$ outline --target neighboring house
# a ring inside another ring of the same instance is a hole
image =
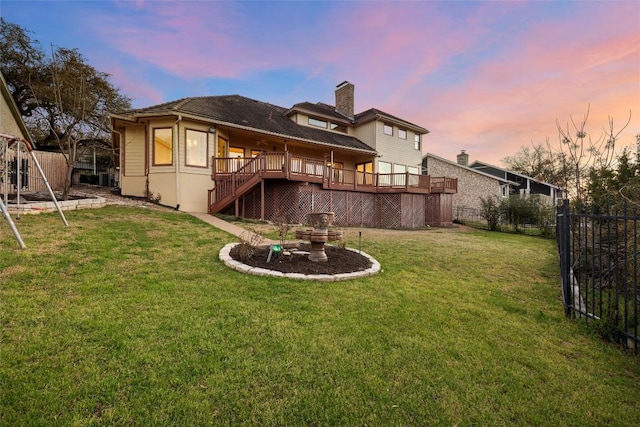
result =
[[[467,153],[462,149],[455,162],[427,153],[423,158],[422,166],[424,172],[430,175],[439,175],[458,178],[458,192],[452,196],[453,214],[455,220],[477,220],[481,219],[479,215],[481,208],[481,199],[493,196],[500,198],[506,198],[512,196],[536,197],[548,204],[556,204],[567,195],[564,190],[554,185],[542,182],[528,176],[496,167],[480,161],[476,161],[469,165]]]
[[[336,211],[336,225],[359,225],[395,228],[414,228],[429,225],[446,225],[452,222],[451,197],[458,187],[454,178],[425,176],[420,173],[422,138],[428,130],[374,108],[354,115],[354,85],[344,81],[335,91],[336,106],[305,102],[286,108],[236,95],[187,98],[145,108],[115,113],[111,115],[114,143],[120,150],[120,186],[123,195],[148,197],[183,211],[230,213],[247,217],[273,220],[281,216],[292,222],[302,222],[309,211]]]
[[[510,195],[518,194],[522,196],[534,196],[538,197],[543,201],[554,206],[560,201],[567,197],[567,191],[552,184],[541,181],[526,175],[522,174],[479,161],[475,161],[468,166],[474,169],[491,175],[517,183],[519,185],[511,189]]]
[[[467,166],[464,160],[468,158],[463,151],[456,162],[444,159],[428,152],[423,158],[423,170],[430,175],[440,175],[458,178],[458,192],[452,196],[452,212],[455,220],[480,220],[481,200],[494,196],[500,198],[506,197],[513,191],[513,187],[517,187],[517,183],[485,173]]]

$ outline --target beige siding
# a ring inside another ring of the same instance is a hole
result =
[[[376,123],[375,121],[369,122],[359,126],[355,127],[353,131],[353,136],[360,140],[374,149],[376,149]]]
[[[415,150],[414,145],[413,132],[407,131],[407,139],[401,139],[398,135],[398,127],[393,125],[393,136],[384,134],[384,122],[378,120],[375,124],[375,136],[376,142],[375,147],[379,154],[378,160],[387,162],[398,165],[421,167],[422,155],[420,150]]]
[[[430,176],[437,177],[443,176],[458,179],[458,190],[457,194],[452,195],[453,213],[455,217],[458,208],[481,209],[481,203],[480,199],[492,196],[496,196],[500,197],[500,181],[469,170],[451,163],[446,162],[430,156],[428,158],[428,172]]]
[[[21,137],[26,139],[26,135],[24,135],[18,123],[12,113],[7,101],[3,95],[0,104],[0,133]]]
[[[122,167],[124,173],[123,180],[129,177],[137,177],[145,175],[145,128],[142,124],[135,126],[129,126],[124,133],[124,142],[123,147],[124,154],[123,159],[125,163]]]

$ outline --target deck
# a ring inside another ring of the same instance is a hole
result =
[[[209,209],[211,213],[218,212],[238,198],[245,194],[265,179],[285,179],[291,181],[307,182],[321,184],[323,189],[344,190],[372,193],[400,193],[431,194],[438,193],[453,194],[457,192],[457,179],[407,173],[372,173],[333,167],[322,160],[293,155],[289,152],[275,152],[271,153],[262,153],[257,157],[217,158],[212,159],[212,178],[215,182],[215,190],[209,190]]]

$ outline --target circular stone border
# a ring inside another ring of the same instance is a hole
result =
[[[245,264],[232,258],[230,255],[231,249],[240,244],[236,242],[225,245],[220,251],[219,256],[220,260],[229,267],[237,271],[244,273],[262,276],[268,276],[302,280],[331,281],[339,281],[375,275],[381,271],[381,266],[374,258],[364,252],[349,248],[345,249],[359,254],[371,260],[372,266],[365,270],[350,273],[330,274],[311,274],[307,275],[299,273],[288,273],[251,266]]]

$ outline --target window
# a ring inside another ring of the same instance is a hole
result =
[[[216,148],[216,156],[218,159],[216,163],[216,169],[220,172],[228,172],[229,170],[227,163],[223,158],[227,157],[228,141],[222,137],[218,137]]]
[[[417,134],[415,134],[414,137],[414,146],[415,150],[421,150],[421,135]]]
[[[231,164],[232,171],[236,171],[241,168],[244,164],[243,157],[244,159],[244,148],[238,147],[229,147],[229,157],[234,159]]]
[[[393,169],[394,175],[392,176],[393,178],[393,186],[404,186],[406,182],[406,173],[407,169],[405,165],[395,164],[393,165]]]
[[[338,183],[343,183],[343,175],[344,163],[342,162],[327,162],[326,164],[327,166],[332,168],[333,174],[333,182]]]
[[[393,126],[387,124],[383,124],[383,131],[385,135],[389,135],[392,136],[393,134]]]
[[[208,165],[207,157],[208,149],[208,135],[206,132],[187,129],[186,132],[186,157],[185,162],[187,166],[207,167]]]
[[[173,147],[172,138],[173,135],[172,128],[157,128],[153,130],[153,165],[172,165],[172,160]]]
[[[404,129],[398,129],[398,138],[406,140],[407,138],[407,131]]]
[[[308,123],[313,126],[324,128],[326,129],[327,127],[327,121],[315,119],[316,118],[309,117],[308,119]]]
[[[378,181],[379,185],[384,185],[388,186],[391,184],[391,180],[392,164],[387,162],[379,161],[378,164],[378,174],[379,172]]]
[[[409,180],[408,184],[411,186],[418,186],[419,182],[419,176],[420,170],[418,167],[414,166],[407,166],[407,171],[410,175],[409,176]]]
[[[227,157],[227,151],[228,141],[222,137],[218,137],[218,139],[216,155],[218,158],[222,158]]]
[[[358,184],[372,185],[373,181],[373,176],[372,174],[373,170],[373,166],[372,162],[357,164],[356,167],[358,179]]]

